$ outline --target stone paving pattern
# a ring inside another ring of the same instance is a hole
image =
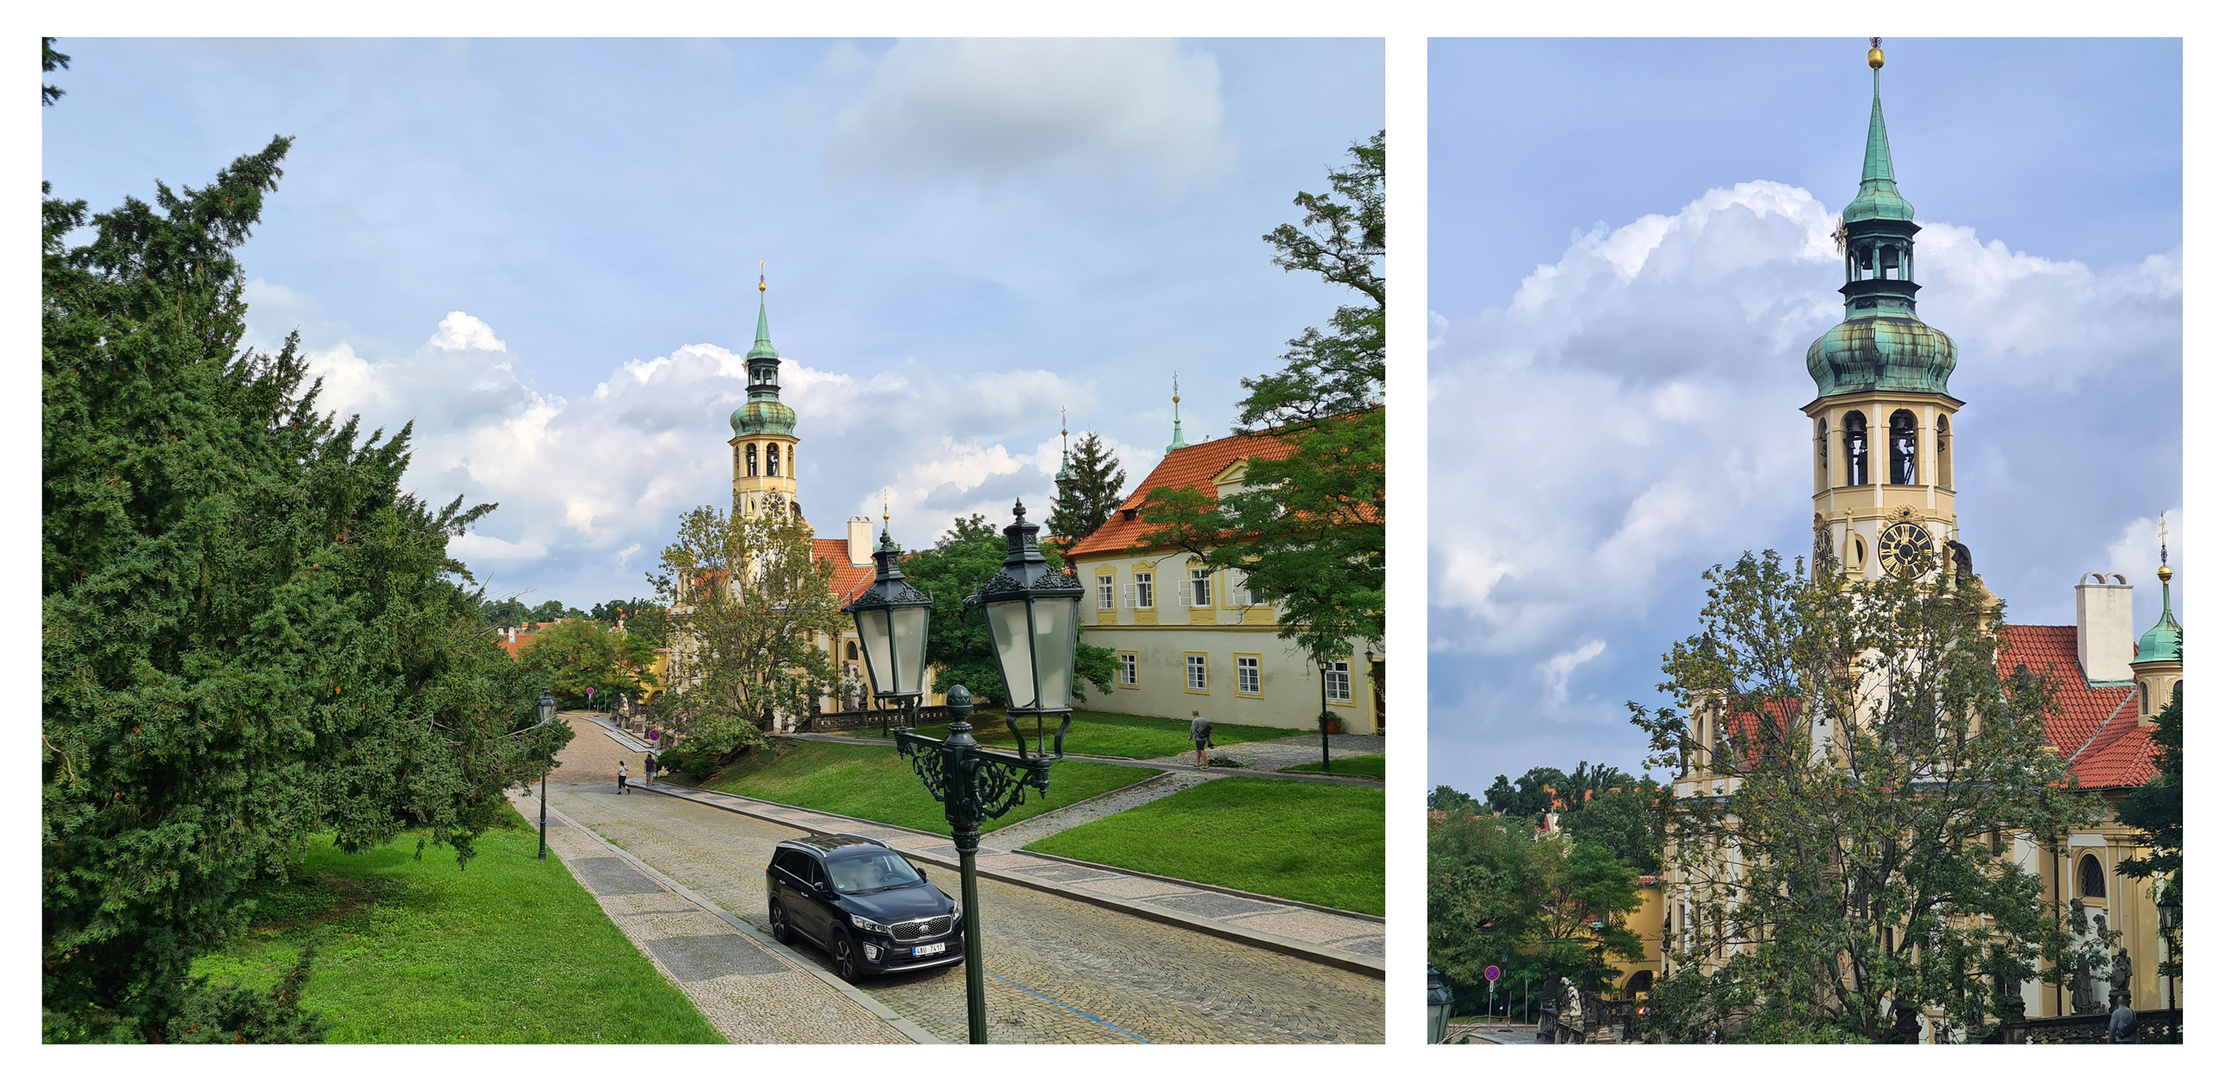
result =
[[[1154,908],[1212,922],[1233,933],[1266,934],[1287,938],[1365,965],[1384,962],[1384,922],[1364,916],[1331,912],[1290,903],[1232,895],[1228,890],[1087,866],[1003,847],[999,832],[983,838],[978,855],[980,869],[1097,896],[1120,906]],[[874,837],[909,855],[954,862],[959,856],[947,838],[711,791],[673,786],[661,794],[770,817],[808,831],[843,832]],[[1308,919],[1265,922],[1257,920],[1300,912]],[[1272,926],[1292,927],[1297,933],[1286,933]]]
[[[981,876],[979,913],[986,934],[985,981],[991,1042],[1381,1043],[1386,987],[1381,979]],[[609,786],[571,785],[550,792],[554,808],[722,909],[761,927],[768,920],[763,872],[775,842],[841,820],[811,811],[794,811],[792,827],[677,798],[617,796]],[[861,989],[907,1020],[952,1043],[967,1038],[963,966],[871,979]],[[1277,917],[1292,930],[1304,916],[1316,917],[1311,936],[1377,959],[1382,924],[1279,905],[1231,918],[1235,920]],[[1072,888],[1116,886],[1147,898],[1210,892],[1121,874]],[[876,836],[906,847],[946,847],[948,842],[889,827],[849,822],[843,831]],[[948,891],[958,888],[954,871],[930,867],[929,878]],[[820,965],[827,962],[821,951],[803,942],[792,952]],[[1068,870],[1070,866],[1016,855],[1012,861]],[[1254,902],[1214,893],[1219,900]]]
[[[728,1043],[907,1043],[911,1040],[793,960],[739,932],[721,918],[643,874],[593,836],[550,819],[547,846],[596,899],[610,919],[689,1000]],[[529,819],[537,819],[537,800],[512,794],[512,804]]]

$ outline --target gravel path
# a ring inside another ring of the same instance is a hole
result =
[[[1314,734],[1277,739],[1237,743],[1214,748],[1212,752],[1240,761],[1251,770],[1270,772],[1289,766],[1317,762],[1320,756],[1319,736]],[[1385,737],[1378,735],[1344,735],[1327,736],[1332,756],[1337,758],[1385,753]],[[1190,752],[1150,760],[1142,764],[1155,765],[1192,765],[1194,755]]]

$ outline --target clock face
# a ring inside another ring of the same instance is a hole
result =
[[[766,512],[775,515],[783,510],[785,500],[780,494],[772,493],[765,496],[763,505]]]
[[[1879,554],[1882,569],[1899,578],[1909,577],[1930,565],[1932,561],[1933,546],[1931,536],[1921,525],[1911,522],[1898,522],[1887,527],[1881,532]]]

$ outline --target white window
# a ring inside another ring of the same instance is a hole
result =
[[[1106,574],[1097,576],[1098,590],[1098,610],[1113,610],[1115,605],[1115,574]]]
[[[1242,656],[1237,658],[1237,692],[1243,694],[1260,694],[1260,661],[1258,657]]]
[[[1329,701],[1348,702],[1352,701],[1350,663],[1345,660],[1337,660],[1329,663],[1324,672],[1326,697]]]
[[[1187,689],[1191,691],[1208,691],[1207,675],[1207,656],[1203,654],[1186,654],[1185,661]]]
[[[1266,602],[1263,596],[1249,584],[1248,576],[1245,572],[1229,571],[1229,575],[1239,574],[1237,578],[1229,577],[1229,587],[1239,603],[1248,606],[1263,606]]]
[[[1137,571],[1134,575],[1134,606],[1139,609],[1154,609],[1153,572]]]
[[[1133,687],[1138,686],[1137,654],[1132,652],[1119,652],[1117,656],[1119,668],[1119,683],[1124,686]]]
[[[1189,569],[1190,578],[1191,600],[1190,606],[1199,608],[1211,606],[1211,586],[1212,572],[1207,569]]]

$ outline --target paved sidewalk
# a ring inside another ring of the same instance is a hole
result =
[[[1151,802],[1223,777],[1209,772],[1162,772],[1150,779],[1068,805],[1010,825],[984,835],[983,840],[1003,850],[1017,850],[1057,833]]]
[[[1320,740],[1316,733],[1277,739],[1244,742],[1213,747],[1211,752],[1241,762],[1249,768],[1241,770],[1225,770],[1238,773],[1274,773],[1289,766],[1316,763],[1320,757]],[[1378,735],[1344,735],[1326,736],[1333,759],[1385,753],[1385,737]],[[1189,752],[1148,760],[1142,763],[1159,767],[1177,765],[1192,767],[1193,755]],[[1282,778],[1306,774],[1277,774]]]
[[[862,993],[819,970],[729,913],[721,910],[551,809],[547,845],[649,961],[694,1003],[705,1019],[730,1043],[901,1043],[941,1041]],[[509,792],[511,804],[530,821],[539,813],[537,798]]]
[[[1288,781],[1382,787],[1382,781],[1369,776],[1275,771],[1282,766],[1316,761],[1319,752],[1316,734],[1283,739],[1244,743],[1214,748],[1213,752],[1260,767],[1235,769],[1222,767],[1199,769],[1193,764],[1192,752],[1146,760],[1068,753],[1065,760],[1198,773],[1211,777],[1246,776]],[[1341,736],[1329,736],[1335,757],[1384,753],[1384,736]],[[894,746],[893,740],[853,734],[802,733],[784,737],[861,745]],[[1268,747],[1252,762],[1247,749]],[[1294,749],[1295,744],[1308,745],[1307,754]],[[1280,761],[1278,765],[1264,764],[1272,760]]]
[[[981,875],[1380,978],[1385,978],[1384,919],[1073,860],[1018,851],[997,833],[983,838],[976,862]],[[698,788],[659,783],[650,792],[811,831],[847,833],[879,839],[914,860],[948,868],[958,867],[958,855],[949,837]]]

